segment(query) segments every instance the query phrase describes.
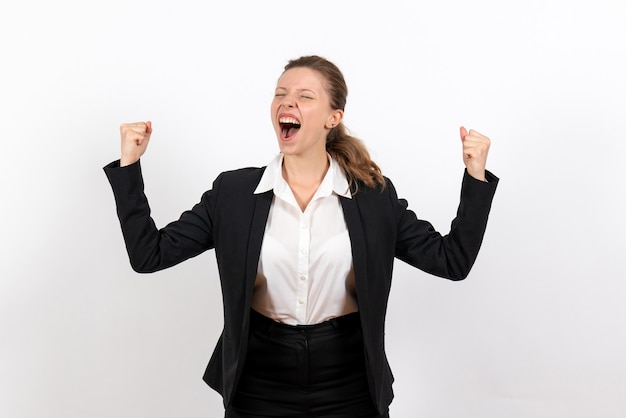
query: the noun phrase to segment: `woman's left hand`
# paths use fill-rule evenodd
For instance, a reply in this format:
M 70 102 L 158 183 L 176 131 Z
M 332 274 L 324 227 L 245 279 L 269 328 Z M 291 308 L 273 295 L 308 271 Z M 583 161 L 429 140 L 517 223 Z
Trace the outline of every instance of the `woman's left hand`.
M 463 146 L 463 160 L 469 174 L 473 177 L 482 181 L 486 181 L 485 172 L 486 162 L 490 145 L 490 139 L 487 137 L 471 129 L 468 132 L 465 127 L 460 127 L 460 134 Z

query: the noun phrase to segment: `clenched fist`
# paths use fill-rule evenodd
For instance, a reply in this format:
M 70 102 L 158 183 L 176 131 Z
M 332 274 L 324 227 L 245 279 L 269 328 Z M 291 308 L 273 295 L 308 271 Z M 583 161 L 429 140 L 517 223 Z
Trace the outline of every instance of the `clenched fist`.
M 463 160 L 469 174 L 473 177 L 482 181 L 486 181 L 485 172 L 486 162 L 491 140 L 487 137 L 471 129 L 468 133 L 465 127 L 460 127 L 460 134 L 463 146 Z
M 123 167 L 134 163 L 139 160 L 146 150 L 149 142 L 152 131 L 152 126 L 150 121 L 145 122 L 125 123 L 120 126 L 121 142 L 121 151 L 120 166 Z

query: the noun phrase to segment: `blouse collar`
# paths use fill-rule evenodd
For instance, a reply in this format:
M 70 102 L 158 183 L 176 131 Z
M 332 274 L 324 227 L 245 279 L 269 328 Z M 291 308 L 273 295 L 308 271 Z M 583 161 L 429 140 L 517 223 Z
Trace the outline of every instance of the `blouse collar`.
M 284 195 L 288 190 L 290 193 L 289 187 L 282 175 L 282 166 L 284 155 L 279 152 L 267 166 L 253 194 L 260 194 L 268 191 L 273 190 L 275 195 L 279 196 Z M 345 174 L 336 161 L 328 154 L 329 168 L 316 192 L 314 197 L 322 197 L 331 195 L 333 192 L 339 196 L 351 198 L 348 182 Z

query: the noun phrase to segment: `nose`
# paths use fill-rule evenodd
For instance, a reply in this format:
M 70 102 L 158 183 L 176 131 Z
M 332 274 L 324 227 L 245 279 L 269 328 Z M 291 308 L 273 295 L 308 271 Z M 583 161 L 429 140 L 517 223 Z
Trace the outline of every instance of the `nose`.
M 281 105 L 288 108 L 293 108 L 294 106 L 294 101 L 292 96 L 288 94 L 284 96 L 281 102 Z

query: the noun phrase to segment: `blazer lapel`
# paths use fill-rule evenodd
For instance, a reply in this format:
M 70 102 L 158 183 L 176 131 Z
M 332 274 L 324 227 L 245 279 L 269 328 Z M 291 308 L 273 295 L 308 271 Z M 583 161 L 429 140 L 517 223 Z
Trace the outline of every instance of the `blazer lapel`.
M 269 212 L 273 197 L 273 191 L 270 191 L 257 195 L 255 199 L 255 205 L 251 222 L 246 261 L 246 300 L 244 306 L 248 307 L 250 304 L 257 273 L 260 253 Z
M 369 294 L 367 290 L 367 278 L 366 248 L 363 230 L 363 226 L 360 218 L 356 195 L 351 198 L 340 197 L 340 199 L 351 242 L 357 297 L 359 301 L 359 305 L 368 306 L 369 302 L 368 300 Z

